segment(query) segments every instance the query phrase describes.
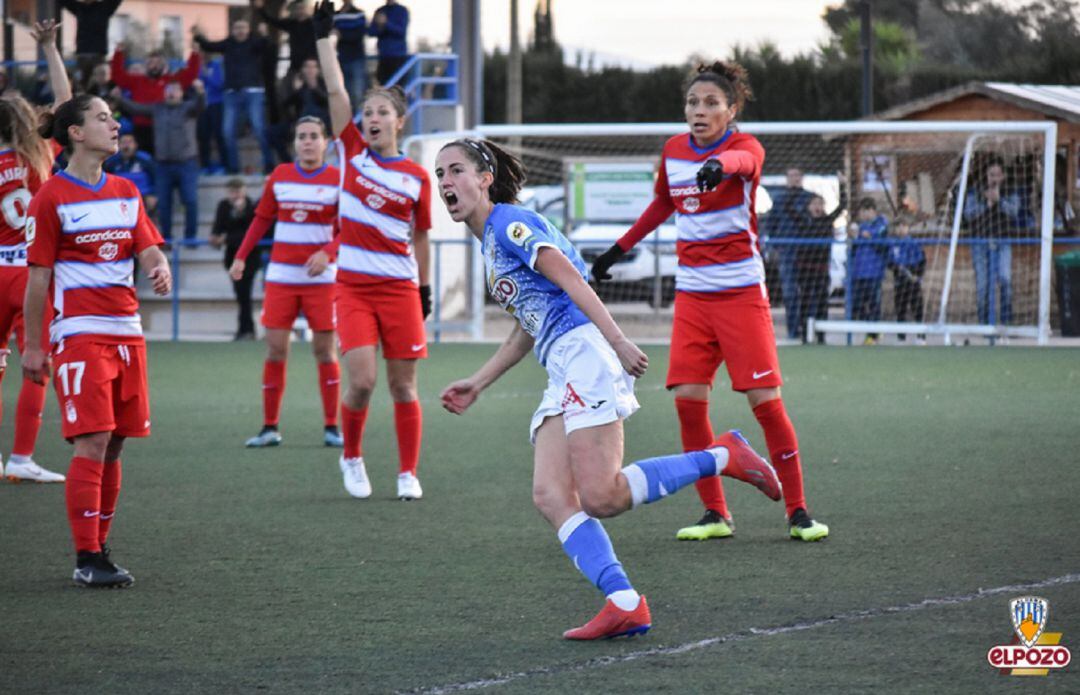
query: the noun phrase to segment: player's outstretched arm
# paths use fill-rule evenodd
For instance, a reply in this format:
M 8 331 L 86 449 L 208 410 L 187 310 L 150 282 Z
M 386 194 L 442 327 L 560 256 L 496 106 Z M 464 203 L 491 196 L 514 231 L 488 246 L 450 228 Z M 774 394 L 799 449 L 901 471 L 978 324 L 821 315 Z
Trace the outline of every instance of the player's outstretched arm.
M 475 373 L 466 379 L 453 382 L 441 392 L 441 401 L 445 409 L 454 414 L 463 414 L 478 397 L 480 393 L 507 371 L 523 359 L 532 349 L 535 340 L 519 326 L 515 325 L 511 333 L 491 358 Z
M 550 281 L 560 287 L 599 330 L 615 351 L 623 367 L 628 373 L 637 378 L 643 376 L 648 366 L 648 358 L 638 347 L 625 336 L 597 295 L 563 253 L 553 247 L 542 247 L 538 252 L 535 268 Z
M 29 270 L 23 306 L 25 329 L 34 333 L 25 333 L 25 350 L 21 356 L 22 368 L 25 376 L 37 384 L 44 384 L 49 371 L 48 356 L 41 342 L 42 328 L 42 318 L 52 276 L 52 268 L 32 265 Z
M 329 38 L 333 25 L 333 7 L 330 0 L 324 0 L 318 4 L 312 17 L 317 40 L 316 44 L 320 66 L 327 91 L 332 130 L 335 137 L 339 137 L 352 120 L 352 109 L 335 49 Z

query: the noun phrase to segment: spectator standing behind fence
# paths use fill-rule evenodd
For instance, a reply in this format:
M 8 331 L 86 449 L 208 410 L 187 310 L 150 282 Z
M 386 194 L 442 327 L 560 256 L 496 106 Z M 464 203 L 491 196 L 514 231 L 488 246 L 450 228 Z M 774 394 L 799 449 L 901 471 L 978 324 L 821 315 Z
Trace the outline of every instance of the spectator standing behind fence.
M 111 75 L 110 63 L 103 61 L 94 65 L 86 81 L 85 88 L 86 93 L 96 96 L 107 100 L 116 84 L 112 82 Z
M 157 179 L 156 175 L 157 165 L 149 154 L 138 149 L 138 142 L 132 132 L 120 134 L 118 152 L 103 163 L 103 171 L 129 180 L 134 183 L 142 196 L 144 207 L 148 217 L 152 220 L 156 219 L 157 207 Z
M 798 339 L 804 327 L 800 322 L 799 311 L 800 300 L 796 260 L 799 251 L 798 246 L 782 241 L 796 236 L 800 219 L 806 212 L 809 201 L 813 194 L 803 188 L 803 173 L 800 169 L 793 167 L 786 171 L 786 186 L 774 196 L 772 211 L 768 218 L 768 234 L 770 239 L 778 249 L 779 272 L 780 276 L 782 301 L 785 309 L 785 320 L 788 339 Z
M 204 107 L 205 95 L 201 81 L 196 80 L 193 86 L 193 95 L 185 99 L 183 90 L 178 82 L 172 81 L 167 85 L 163 102 L 149 106 L 138 104 L 125 99 L 121 102 L 124 109 L 140 115 L 150 115 L 153 120 L 157 146 L 154 159 L 157 164 L 157 188 L 160 232 L 167 243 L 172 237 L 172 207 L 174 191 L 178 190 L 185 209 L 184 240 L 193 241 L 197 234 L 198 212 L 198 180 L 197 147 L 195 133 L 197 117 Z
M 982 183 L 967 193 L 962 215 L 971 235 L 971 254 L 975 275 L 978 324 L 1008 324 L 1011 320 L 1011 245 L 1001 240 L 1008 232 L 1017 230 L 1021 225 L 1021 199 L 1019 193 L 1006 189 L 1004 167 L 1002 161 L 993 161 L 987 166 Z M 1000 309 L 991 316 L 995 301 L 995 287 L 1000 293 Z
M 924 315 L 922 281 L 926 266 L 926 258 L 921 244 L 910 236 L 911 222 L 907 217 L 899 217 L 895 222 L 893 231 L 894 241 L 889 247 L 888 265 L 894 272 L 894 304 L 898 322 L 908 321 L 909 311 L 913 321 L 922 323 Z M 916 342 L 921 345 L 925 344 L 925 334 L 921 333 L 916 336 Z M 902 333 L 897 336 L 900 341 L 906 340 L 906 334 Z
M 253 221 L 255 209 L 253 202 L 247 193 L 243 179 L 233 178 L 226 183 L 226 197 L 218 203 L 209 243 L 215 248 L 225 248 L 224 264 L 226 271 L 230 268 L 243 241 L 247 229 Z M 254 277 L 261 266 L 261 251 L 257 250 L 248 257 L 240 280 L 231 280 L 239 309 L 237 330 L 233 340 L 252 340 L 256 337 L 252 313 L 252 292 Z
M 167 64 L 164 54 L 161 50 L 152 51 L 146 58 L 143 75 L 128 69 L 126 65 L 125 45 L 121 44 L 116 48 L 111 61 L 112 80 L 116 85 L 130 94 L 130 101 L 139 104 L 149 106 L 163 101 L 167 82 L 177 81 L 183 90 L 187 90 L 198 77 L 201 66 L 201 56 L 196 52 L 192 52 L 184 68 L 174 73 L 166 73 Z M 141 148 L 152 155 L 155 155 L 154 132 L 154 125 L 150 115 L 137 115 L 133 120 L 136 137 Z
M 339 62 L 351 103 L 360 104 L 367 85 L 367 72 L 365 39 L 367 34 L 367 19 L 364 11 L 353 4 L 351 0 L 347 0 L 334 17 L 334 29 L 338 32 L 337 49 Z
M 863 198 L 859 203 L 856 223 L 852 224 L 850 232 L 853 240 L 851 258 L 849 265 L 851 319 L 871 322 L 880 320 L 881 298 L 881 288 L 886 262 L 887 248 L 881 241 L 888 234 L 888 223 L 885 217 L 878 213 L 875 201 L 870 198 Z M 870 331 L 865 338 L 865 345 L 877 344 L 878 334 Z
M 830 213 L 826 214 L 824 197 L 812 193 L 805 209 L 799 216 L 796 228 L 796 235 L 807 243 L 795 247 L 794 271 L 798 282 L 797 320 L 804 344 L 812 341 L 806 330 L 807 319 L 823 320 L 827 318 L 829 286 L 829 269 L 833 228 L 836 220 L 846 207 L 845 197 L 842 190 L 839 205 Z M 817 332 L 815 337 L 817 344 L 825 344 L 823 332 Z
M 58 0 L 57 4 L 72 14 L 76 19 L 76 62 L 78 73 L 77 77 L 80 83 L 85 83 L 94 67 L 105 60 L 108 50 L 108 31 L 111 18 L 121 4 L 121 0 Z
M 299 72 L 304 62 L 309 59 L 317 59 L 315 32 L 311 19 L 312 11 L 310 0 L 295 0 L 288 5 L 289 17 L 284 19 L 273 16 L 266 12 L 263 0 L 254 0 L 253 4 L 260 19 L 269 25 L 286 33 L 288 37 L 289 51 L 289 67 L 285 79 L 291 81 L 292 76 Z
M 290 123 L 294 122 L 305 116 L 314 116 L 318 118 L 324 123 L 329 123 L 330 119 L 328 108 L 328 96 L 326 86 L 322 77 L 317 59 L 310 59 L 305 61 L 300 71 L 293 79 L 290 92 L 284 103 L 286 110 L 286 120 Z
M 225 167 L 227 145 L 223 128 L 224 98 L 224 68 L 219 57 L 208 59 L 204 56 L 200 78 L 203 82 L 206 95 L 206 106 L 197 121 L 197 135 L 200 164 L 203 174 L 215 174 L 223 172 Z M 217 161 L 212 157 L 211 146 L 216 144 L 217 152 Z
M 240 172 L 238 144 L 239 134 L 244 121 L 248 122 L 259 144 L 262 156 L 264 173 L 270 173 L 275 165 L 266 130 L 266 90 L 262 76 L 262 66 L 265 56 L 273 53 L 274 49 L 267 38 L 261 35 L 252 35 L 250 22 L 238 19 L 232 24 L 229 37 L 219 41 L 211 41 L 205 37 L 197 23 L 192 29 L 193 37 L 203 51 L 223 53 L 224 59 L 224 77 L 225 83 L 223 129 L 226 142 L 226 170 L 230 173 Z
M 367 33 L 377 38 L 378 61 L 376 75 L 379 84 L 385 86 L 393 75 L 405 64 L 408 54 L 406 35 L 409 21 L 408 9 L 394 0 L 387 0 L 386 4 L 375 11 Z

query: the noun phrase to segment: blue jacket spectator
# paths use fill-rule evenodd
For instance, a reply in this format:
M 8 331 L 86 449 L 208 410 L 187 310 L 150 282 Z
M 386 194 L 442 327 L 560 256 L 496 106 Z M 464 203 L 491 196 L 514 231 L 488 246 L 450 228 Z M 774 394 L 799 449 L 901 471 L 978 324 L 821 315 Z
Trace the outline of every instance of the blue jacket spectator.
M 156 164 L 151 156 L 147 153 L 138 149 L 137 141 L 132 133 L 122 133 L 119 140 L 119 151 L 104 162 L 103 168 L 106 172 L 132 181 L 145 199 L 154 197 L 155 191 Z M 150 200 L 146 205 L 150 208 Z
M 386 85 L 388 81 L 404 64 L 408 56 L 408 50 L 406 37 L 409 20 L 409 10 L 394 0 L 387 0 L 386 4 L 381 7 L 375 12 L 368 30 L 368 34 L 377 38 L 378 65 L 376 75 L 380 85 Z
M 361 104 L 367 81 L 366 49 L 365 42 L 367 34 L 367 19 L 363 10 L 353 5 L 352 0 L 347 0 L 334 18 L 334 27 L 338 33 L 337 49 L 339 61 L 351 103 L 355 105 Z
M 1005 187 L 1006 179 L 1003 163 L 995 161 L 986 166 L 982 183 L 969 190 L 965 198 L 962 216 L 972 238 L 970 248 L 976 283 L 976 305 L 978 322 L 983 325 L 1008 324 L 1011 320 L 1011 244 L 999 240 L 1015 234 L 1024 227 L 1022 216 L 1022 202 L 1019 194 Z M 995 296 L 1000 292 L 1000 305 L 995 307 Z
M 866 209 L 861 209 L 859 215 L 858 231 L 853 246 L 853 252 L 849 267 L 849 271 L 853 279 L 882 279 L 885 270 L 887 249 L 885 245 L 876 242 L 885 238 L 888 230 L 888 223 L 885 217 L 873 210 L 873 216 L 868 219 L 862 220 L 867 214 Z
M 769 237 L 771 246 L 777 249 L 778 262 L 781 285 L 781 297 L 785 311 L 785 319 L 788 339 L 797 339 L 805 326 L 800 322 L 799 307 L 801 303 L 797 267 L 798 246 L 782 241 L 798 235 L 800 221 L 807 212 L 807 208 L 813 194 L 802 187 L 804 175 L 800 169 L 793 167 L 786 171 L 786 186 L 774 194 L 772 210 L 764 218 L 765 225 L 762 231 Z
M 212 60 L 205 60 L 200 74 L 206 92 L 206 107 L 199 117 L 197 123 L 197 135 L 200 165 L 205 173 L 217 173 L 224 170 L 226 158 L 227 145 L 224 135 L 223 123 L 224 105 L 224 67 L 219 57 Z M 212 158 L 212 144 L 217 146 L 217 159 Z

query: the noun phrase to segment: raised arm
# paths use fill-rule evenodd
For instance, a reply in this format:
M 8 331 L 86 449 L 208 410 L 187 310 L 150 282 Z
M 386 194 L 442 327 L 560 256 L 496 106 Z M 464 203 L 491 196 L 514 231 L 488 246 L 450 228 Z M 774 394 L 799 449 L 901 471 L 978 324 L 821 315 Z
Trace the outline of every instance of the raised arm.
M 563 253 L 555 248 L 546 246 L 539 249 L 534 268 L 546 278 L 561 288 L 598 329 L 615 351 L 626 371 L 636 378 L 644 375 L 648 365 L 648 357 L 625 336 L 597 295 Z
M 335 138 L 340 136 L 352 120 L 352 108 L 334 47 L 328 37 L 333 26 L 333 7 L 330 0 L 323 0 L 316 8 L 312 19 L 315 29 L 319 62 L 328 94 L 328 109 L 330 114 L 332 130 Z
M 50 87 L 54 97 L 54 108 L 72 98 L 72 88 L 62 58 L 56 44 L 56 36 L 59 25 L 55 20 L 50 19 L 35 23 L 31 34 L 41 48 L 47 61 Z

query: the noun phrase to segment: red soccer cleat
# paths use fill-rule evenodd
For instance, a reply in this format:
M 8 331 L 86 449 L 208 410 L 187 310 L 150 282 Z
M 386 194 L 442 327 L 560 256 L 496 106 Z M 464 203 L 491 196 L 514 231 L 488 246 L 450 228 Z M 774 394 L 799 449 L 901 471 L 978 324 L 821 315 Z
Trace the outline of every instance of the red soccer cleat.
M 750 444 L 739 430 L 732 430 L 720 436 L 713 444 L 712 448 L 723 447 L 729 451 L 728 463 L 721 474 L 749 483 L 757 488 L 772 500 L 779 501 L 782 495 L 782 486 L 771 464 L 753 450 Z
M 565 631 L 563 637 L 570 640 L 586 640 L 607 639 L 623 636 L 632 636 L 645 633 L 651 628 L 651 615 L 645 597 L 641 596 L 638 606 L 633 611 L 625 611 L 619 608 L 610 600 L 606 600 L 604 607 L 593 619 L 583 626 Z

